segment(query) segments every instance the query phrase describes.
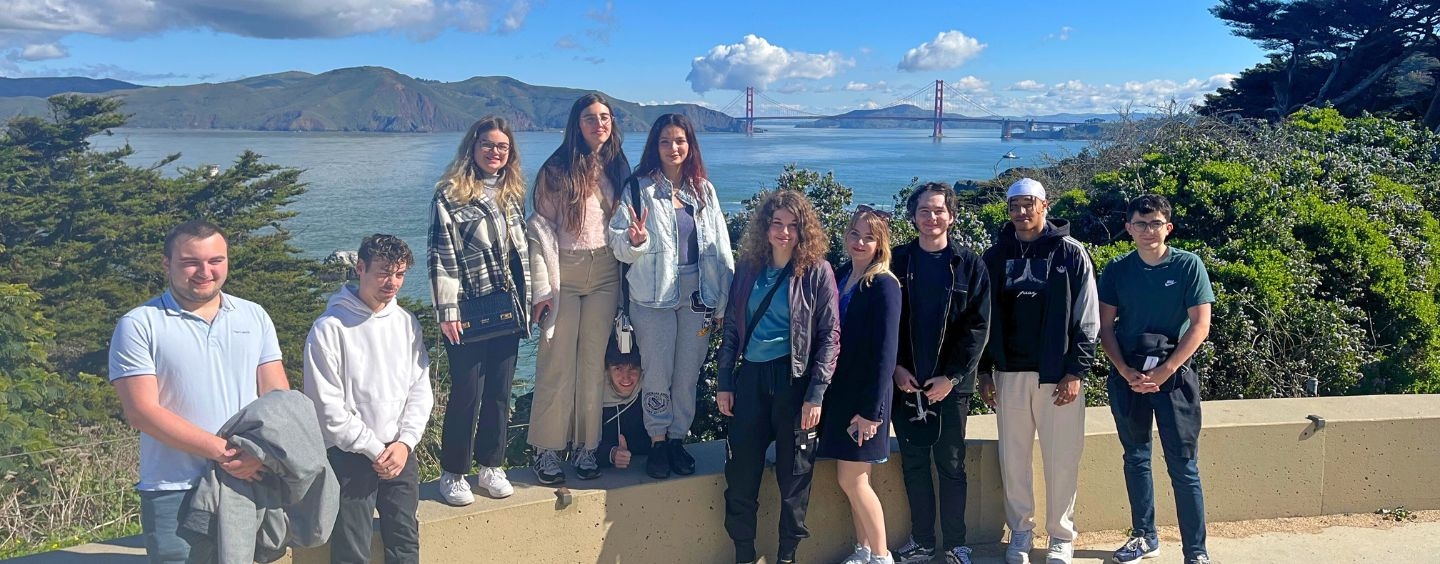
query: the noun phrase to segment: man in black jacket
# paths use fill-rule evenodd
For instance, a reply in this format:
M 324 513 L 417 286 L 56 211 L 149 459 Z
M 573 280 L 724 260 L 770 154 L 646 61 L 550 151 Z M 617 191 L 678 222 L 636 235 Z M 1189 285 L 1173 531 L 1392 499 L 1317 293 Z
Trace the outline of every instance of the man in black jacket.
M 1043 459 L 1047 501 L 1045 529 L 1049 536 L 1048 564 L 1068 564 L 1072 559 L 1076 530 L 1072 519 L 1083 443 L 1085 407 L 1081 384 L 1095 358 L 1099 319 L 1093 263 L 1084 247 L 1069 235 L 1069 224 L 1064 220 L 1049 219 L 1047 194 L 1041 182 L 1023 177 L 1006 191 L 1010 221 L 1002 227 L 994 245 L 982 255 L 991 277 L 997 281 L 985 362 L 980 384 L 981 398 L 997 412 L 1001 473 L 1006 495 L 1005 506 L 1011 537 L 1006 556 L 1007 564 L 1028 564 L 1035 524 L 1032 454 L 1037 430 Z
M 976 371 L 987 339 L 990 310 L 990 284 L 986 269 L 976 254 L 948 238 L 959 205 L 955 194 L 948 185 L 932 182 L 922 185 L 908 198 L 905 211 L 918 230 L 917 240 L 894 248 L 891 269 L 901 281 L 902 298 L 895 381 L 897 386 L 894 423 L 899 438 L 904 480 L 911 513 L 911 538 L 907 544 L 895 552 L 896 562 L 929 562 L 939 549 L 948 564 L 970 564 L 970 549 L 965 546 L 966 477 L 965 472 L 965 429 L 970 399 L 975 390 Z M 931 475 L 932 463 L 939 478 L 939 511 L 944 543 L 938 543 L 935 533 L 936 497 Z

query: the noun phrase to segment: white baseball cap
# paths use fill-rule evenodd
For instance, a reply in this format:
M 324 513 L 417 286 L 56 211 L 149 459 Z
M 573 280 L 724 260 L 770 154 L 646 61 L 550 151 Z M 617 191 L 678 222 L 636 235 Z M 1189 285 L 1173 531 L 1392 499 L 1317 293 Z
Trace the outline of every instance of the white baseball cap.
M 1047 200 L 1045 187 L 1038 181 L 1028 178 L 1021 178 L 1010 186 L 1007 191 L 1006 197 L 1007 201 L 1017 197 L 1030 196 L 1042 201 Z

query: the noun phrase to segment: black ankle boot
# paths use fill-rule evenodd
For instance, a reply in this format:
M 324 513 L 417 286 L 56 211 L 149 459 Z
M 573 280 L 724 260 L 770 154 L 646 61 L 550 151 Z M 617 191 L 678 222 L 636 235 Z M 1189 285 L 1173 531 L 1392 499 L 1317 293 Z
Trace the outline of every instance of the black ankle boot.
M 658 441 L 652 443 L 646 466 L 646 473 L 651 477 L 657 479 L 665 479 L 670 476 L 672 464 L 670 454 L 670 450 L 667 443 L 663 441 Z
M 666 444 L 669 450 L 669 462 L 670 470 L 676 474 L 684 476 L 694 474 L 695 470 L 695 459 L 688 452 L 685 448 L 682 439 L 669 439 Z

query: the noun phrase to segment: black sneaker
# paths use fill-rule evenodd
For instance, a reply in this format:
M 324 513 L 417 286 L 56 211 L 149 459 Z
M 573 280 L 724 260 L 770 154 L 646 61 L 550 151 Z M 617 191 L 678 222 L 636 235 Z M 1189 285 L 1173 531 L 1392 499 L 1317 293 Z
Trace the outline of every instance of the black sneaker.
M 678 475 L 691 475 L 695 473 L 695 460 L 684 447 L 683 439 L 669 439 L 667 442 L 669 453 L 669 466 L 671 471 Z
M 794 564 L 796 561 L 796 555 L 798 550 L 798 546 L 790 546 L 783 544 L 777 549 L 777 564 Z
M 648 476 L 657 479 L 665 479 L 669 477 L 673 465 L 670 456 L 670 451 L 668 443 L 663 441 L 652 442 L 646 465 L 646 472 Z
M 579 448 L 572 451 L 571 461 L 574 466 L 578 478 L 582 480 L 589 480 L 597 478 L 602 474 L 595 459 L 596 454 L 594 449 L 583 448 Z
M 539 484 L 548 486 L 561 484 L 565 483 L 565 476 L 560 464 L 559 458 L 555 451 L 547 449 L 537 449 L 531 468 L 536 472 Z
M 896 564 L 914 564 L 927 563 L 931 561 L 935 555 L 935 551 L 933 547 L 926 547 L 919 544 L 912 537 L 901 548 L 891 551 Z

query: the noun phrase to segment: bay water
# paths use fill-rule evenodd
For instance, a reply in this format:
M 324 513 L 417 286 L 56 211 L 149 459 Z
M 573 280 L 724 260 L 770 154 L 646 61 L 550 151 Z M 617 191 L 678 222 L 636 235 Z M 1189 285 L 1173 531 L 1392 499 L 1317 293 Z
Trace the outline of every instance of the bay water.
M 296 243 L 308 257 L 322 258 L 337 250 L 355 250 L 363 237 L 375 233 L 390 233 L 406 239 L 420 262 L 407 278 L 402 295 L 430 302 L 424 257 L 434 183 L 454 155 L 463 132 L 427 134 L 121 129 L 91 139 L 95 148 L 110 149 L 128 142 L 135 151 L 128 162 L 147 167 L 176 152 L 181 156 L 168 170 L 215 165 L 227 168 L 243 150 L 253 150 L 272 163 L 301 169 L 307 189 L 289 208 L 299 214 L 288 222 Z M 998 171 L 1017 166 L 1043 166 L 1047 160 L 1071 156 L 1088 145 L 1085 141 L 1035 140 L 1001 141 L 997 129 L 951 129 L 937 142 L 923 129 L 808 129 L 774 125 L 751 137 L 733 133 L 698 133 L 699 145 L 710 177 L 727 211 L 735 211 L 744 198 L 773 185 L 787 163 L 822 172 L 833 172 L 838 181 L 854 190 L 854 202 L 889 207 L 894 194 L 917 176 L 921 182 L 993 178 Z M 532 181 L 536 169 L 561 142 L 561 132 L 518 132 L 515 138 L 525 177 Z M 533 376 L 534 342 L 522 346 L 516 384 L 527 383 Z M 639 162 L 646 134 L 634 131 L 624 136 L 624 148 L 633 165 Z

